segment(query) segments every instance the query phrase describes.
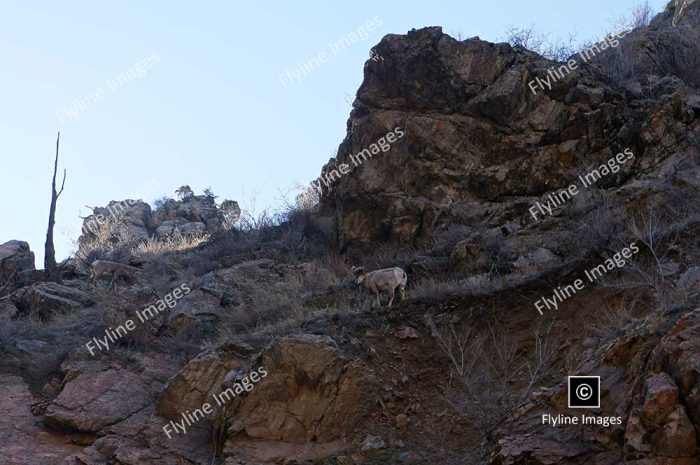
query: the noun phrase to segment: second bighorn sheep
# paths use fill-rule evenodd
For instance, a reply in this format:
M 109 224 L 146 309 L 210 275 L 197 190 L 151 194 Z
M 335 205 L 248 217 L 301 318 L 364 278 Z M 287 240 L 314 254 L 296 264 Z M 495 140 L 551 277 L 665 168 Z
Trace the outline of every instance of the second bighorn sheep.
M 364 273 L 364 267 L 352 267 L 352 271 L 357 276 L 356 283 L 364 285 L 368 289 L 370 293 L 376 296 L 378 306 L 382 307 L 379 296 L 380 292 L 387 292 L 390 296 L 388 306 L 391 307 L 394 297 L 396 288 L 399 288 L 400 297 L 403 301 L 405 297 L 405 287 L 407 283 L 407 275 L 404 270 L 398 267 L 387 268 Z
M 122 264 L 114 262 L 102 260 L 95 260 L 91 265 L 91 269 L 90 280 L 93 281 L 105 277 L 111 277 L 111 282 L 108 289 L 114 287 L 120 277 L 133 282 L 135 278 L 132 268 Z

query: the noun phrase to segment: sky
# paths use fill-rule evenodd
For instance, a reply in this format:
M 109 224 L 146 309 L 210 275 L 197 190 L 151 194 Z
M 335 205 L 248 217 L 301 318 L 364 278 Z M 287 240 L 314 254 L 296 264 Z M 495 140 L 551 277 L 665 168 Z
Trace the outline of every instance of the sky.
M 65 189 L 58 202 L 55 241 L 59 261 L 73 252 L 87 206 L 104 206 L 110 201 L 138 197 L 150 203 L 164 196 L 173 197 L 176 188 L 187 183 L 197 194 L 209 186 L 220 200 L 233 199 L 249 210 L 279 207 L 295 185 L 306 185 L 319 176 L 321 167 L 333 156 L 345 134 L 345 126 L 369 51 L 386 34 L 404 34 L 412 28 L 441 25 L 445 33 L 501 42 L 509 26 L 530 27 L 561 38 L 573 31 L 581 40 L 602 35 L 614 19 L 629 12 L 636 0 L 590 0 L 586 2 L 499 0 L 480 2 L 461 0 L 406 1 L 300 2 L 205 1 L 201 2 L 124 0 L 119 2 L 1 0 L 0 31 L 0 180 L 0 244 L 13 239 L 28 241 L 35 254 L 38 268 L 42 266 L 57 131 L 62 133 L 58 168 L 67 172 Z M 329 46 L 370 23 L 375 26 L 365 37 L 334 54 Z M 324 62 L 299 75 L 298 66 L 325 52 Z M 667 0 L 648 1 L 656 13 L 662 9 Z

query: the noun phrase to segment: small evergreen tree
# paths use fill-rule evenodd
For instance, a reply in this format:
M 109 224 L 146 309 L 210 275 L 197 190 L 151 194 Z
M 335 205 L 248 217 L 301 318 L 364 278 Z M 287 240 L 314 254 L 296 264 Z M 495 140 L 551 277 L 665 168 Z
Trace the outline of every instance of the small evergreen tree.
M 192 189 L 187 185 L 183 185 L 174 192 L 181 201 L 185 201 L 193 197 L 194 193 Z

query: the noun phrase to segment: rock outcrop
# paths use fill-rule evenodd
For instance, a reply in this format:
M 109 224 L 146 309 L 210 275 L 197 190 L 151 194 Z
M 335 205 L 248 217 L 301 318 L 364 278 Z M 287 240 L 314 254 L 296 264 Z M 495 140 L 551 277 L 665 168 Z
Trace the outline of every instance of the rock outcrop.
M 600 350 L 595 356 L 578 368 L 581 373 L 601 376 L 601 409 L 581 412 L 567 408 L 567 384 L 537 392 L 531 401 L 500 426 L 491 439 L 494 449 L 488 463 L 501 465 L 526 463 L 536 465 L 556 463 L 579 464 L 597 463 L 672 464 L 697 464 L 697 430 L 700 401 L 696 369 L 700 350 L 700 310 L 694 310 L 680 317 L 669 315 L 667 322 L 645 322 L 632 327 L 621 337 Z M 541 419 L 544 414 L 574 416 L 618 416 L 622 422 L 612 426 L 601 424 L 585 427 L 579 424 L 554 427 Z M 670 329 L 662 328 L 677 319 Z
M 18 310 L 18 315 L 33 315 L 44 320 L 50 319 L 54 316 L 75 311 L 79 309 L 93 305 L 95 302 L 94 298 L 85 292 L 65 285 L 47 282 L 26 287 L 19 290 L 12 294 L 11 299 L 14 305 Z
M 338 452 L 348 445 L 344 440 L 372 410 L 377 400 L 377 388 L 375 379 L 361 362 L 347 358 L 330 338 L 317 336 L 299 336 L 279 339 L 259 354 L 255 354 L 251 348 L 238 343 L 230 343 L 216 349 L 204 352 L 194 359 L 181 371 L 170 379 L 158 399 L 155 413 L 168 419 L 179 419 L 183 412 L 199 409 L 207 402 L 215 409 L 205 422 L 217 430 L 225 426 L 223 452 L 225 456 L 249 457 L 253 460 L 276 463 L 297 460 L 318 460 Z M 221 394 L 233 386 L 234 380 L 245 377 L 254 370 L 261 374 L 255 387 L 235 397 Z M 218 406 L 217 398 L 224 401 Z
M 675 1 L 648 26 L 637 29 L 585 62 L 552 83 L 550 69 L 563 66 L 524 49 L 473 38 L 459 41 L 433 27 L 385 36 L 373 50 L 338 155 L 323 168 L 324 180 L 337 168 L 337 180 L 323 189 L 319 207 L 295 237 L 290 224 L 221 236 L 192 250 L 142 257 L 138 283 L 112 291 L 87 286 L 77 260 L 66 265 L 64 284 L 22 280 L 35 270 L 28 245 L 15 241 L 0 246 L 0 334 L 5 371 L 31 371 L 46 399 L 33 399 L 22 379 L 0 375 L 10 420 L 0 419 L 0 455 L 15 463 L 61 463 L 65 465 L 247 464 L 478 463 L 497 465 L 606 464 L 697 465 L 700 424 L 700 258 L 698 236 L 700 229 L 700 98 L 697 65 L 700 55 L 700 2 Z M 85 220 L 80 248 L 98 242 L 95 228 L 113 221 L 123 234 L 101 238 L 130 252 L 143 239 L 217 232 L 241 210 L 233 201 L 217 207 L 213 195 L 195 196 L 182 190 L 183 201 L 166 200 L 154 210 L 143 201 L 112 202 Z M 378 263 L 403 260 L 409 275 L 408 299 L 392 308 L 367 311 L 350 280 L 349 264 L 357 259 Z M 604 287 L 592 282 L 565 304 L 539 316 L 532 303 L 590 265 L 610 258 L 632 229 L 640 249 L 624 275 L 617 263 Z M 157 299 L 175 281 L 192 289 L 168 310 L 91 354 L 77 343 L 120 325 Z M 601 408 L 583 411 L 569 409 L 564 372 L 601 376 Z M 316 258 L 304 245 L 314 227 L 333 236 L 340 253 Z M 33 362 L 67 331 L 76 331 L 69 350 Z M 546 425 L 543 415 L 592 419 L 586 426 Z M 636 300 L 619 313 L 582 313 L 630 297 Z M 563 349 L 580 352 L 574 360 L 549 354 L 550 335 Z M 577 182 L 580 191 L 554 206 L 551 196 Z M 607 166 L 609 172 L 588 185 L 580 185 L 580 176 Z M 5 443 L 25 441 L 33 433 L 42 433 L 34 451 Z M 583 324 L 601 325 L 607 332 L 584 340 Z M 91 324 L 51 325 L 65 318 L 85 315 Z M 32 338 L 24 323 L 43 324 L 41 337 Z M 664 207 L 666 216 L 632 216 Z M 411 252 L 405 260 L 390 245 Z M 659 241 L 667 243 L 666 253 L 656 253 Z M 521 383 L 526 394 L 510 396 Z
M 105 230 L 105 225 L 109 225 L 108 231 L 116 231 L 121 227 L 120 233 L 136 240 L 151 237 L 165 238 L 176 234 L 185 235 L 199 235 L 221 230 L 232 211 L 240 216 L 240 209 L 237 202 L 228 200 L 223 203 L 221 207 L 216 204 L 215 197 L 203 195 L 199 196 L 193 195 L 178 201 L 173 199 L 169 199 L 163 202 L 154 210 L 146 203 L 141 200 L 132 200 L 112 201 L 105 207 L 92 207 L 92 214 L 84 219 L 79 244 L 84 244 L 95 239 L 97 231 Z
M 12 290 L 16 287 L 26 284 L 32 273 L 35 269 L 34 261 L 35 261 L 34 253 L 30 250 L 29 244 L 25 242 L 13 240 L 0 245 L 0 296 Z
M 74 431 L 84 433 L 94 433 L 125 419 L 147 406 L 152 400 L 147 385 L 142 378 L 131 372 L 123 369 L 94 369 L 87 367 L 67 383 L 59 395 L 47 409 L 44 420 L 48 426 L 60 431 Z
M 579 230 L 577 221 L 601 206 L 600 191 L 625 186 L 629 180 L 676 171 L 698 154 L 700 99 L 696 70 L 700 57 L 700 6 L 688 6 L 677 28 L 671 27 L 672 11 L 659 15 L 649 28 L 638 29 L 587 62 L 574 55 L 579 67 L 547 88 L 532 90 L 527 83 L 546 76 L 550 67 L 561 66 L 526 50 L 473 38 L 458 42 L 435 27 L 411 31 L 406 35 L 388 35 L 372 50 L 380 59 L 366 61 L 364 78 L 347 125 L 347 135 L 336 155 L 323 169 L 324 175 L 344 163 L 352 168 L 322 193 L 319 219 L 334 221 L 339 250 L 366 250 L 378 242 L 444 244 L 453 270 L 477 272 L 491 266 L 494 249 L 499 249 L 508 269 L 520 258 L 539 253 L 543 243 L 557 257 L 572 255 L 565 250 Z M 539 211 L 534 219 L 529 209 L 537 201 L 578 181 L 578 176 L 602 165 L 627 148 L 634 154 L 634 160 L 602 179 L 582 193 L 552 217 Z M 357 164 L 358 154 L 399 126 L 405 134 L 387 150 Z M 649 185 L 631 184 L 614 205 L 650 192 Z

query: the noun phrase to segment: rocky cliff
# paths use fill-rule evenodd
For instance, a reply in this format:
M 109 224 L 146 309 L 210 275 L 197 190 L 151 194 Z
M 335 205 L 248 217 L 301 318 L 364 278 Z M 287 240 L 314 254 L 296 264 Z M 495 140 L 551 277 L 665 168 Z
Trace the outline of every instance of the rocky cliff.
M 0 421 L 0 463 L 86 465 L 127 464 L 465 464 L 585 464 L 691 465 L 699 462 L 698 338 L 700 331 L 700 73 L 700 3 L 674 0 L 651 24 L 588 46 L 568 61 L 555 63 L 523 48 L 471 39 L 458 41 L 434 27 L 387 36 L 372 49 L 339 152 L 322 170 L 320 204 L 313 210 L 291 210 L 280 223 L 228 228 L 224 214 L 211 196 L 191 196 L 153 208 L 140 201 L 116 201 L 87 217 L 77 257 L 61 265 L 62 284 L 44 282 L 26 243 L 15 241 L 0 246 L 0 382 L 6 414 Z M 356 288 L 350 265 L 401 266 L 408 272 L 408 298 L 391 308 L 372 309 L 366 294 Z M 600 376 L 600 407 L 583 411 L 569 408 L 567 376 Z M 108 289 L 106 282 L 88 280 L 88 266 L 95 257 L 129 264 L 135 279 Z M 237 218 L 241 211 L 230 202 L 228 212 Z
M 341 177 L 322 196 L 322 214 L 333 221 L 341 250 L 382 241 L 403 243 L 440 242 L 445 229 L 479 232 L 499 225 L 519 232 L 517 241 L 526 242 L 532 232 L 562 231 L 558 224 L 534 224 L 528 207 L 550 192 L 567 187 L 589 168 L 600 166 L 628 147 L 637 160 L 596 184 L 595 192 L 630 185 L 630 181 L 671 169 L 691 157 L 697 148 L 698 80 L 698 6 L 690 6 L 676 27 L 672 27 L 673 10 L 657 16 L 649 28 L 634 31 L 622 39 L 618 47 L 609 47 L 587 61 L 576 55 L 577 68 L 552 84 L 533 93 L 528 83 L 548 76 L 548 70 L 561 66 L 530 52 L 503 44 L 493 44 L 474 38 L 459 42 L 436 27 L 412 31 L 405 35 L 387 35 L 373 50 L 380 60 L 369 60 L 348 124 L 348 132 L 335 159 L 323 168 L 325 173 L 344 162 L 355 169 Z M 405 136 L 384 152 L 354 168 L 353 158 L 396 127 L 404 128 Z M 446 251 L 459 261 L 464 254 L 464 242 Z M 533 247 L 524 246 L 521 252 L 534 253 Z M 509 250 L 518 248 L 516 244 L 505 244 Z

